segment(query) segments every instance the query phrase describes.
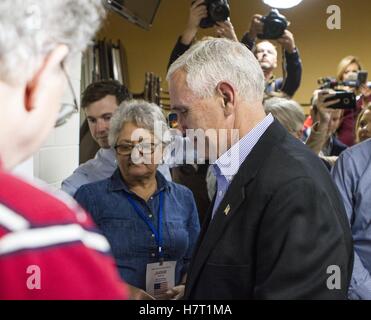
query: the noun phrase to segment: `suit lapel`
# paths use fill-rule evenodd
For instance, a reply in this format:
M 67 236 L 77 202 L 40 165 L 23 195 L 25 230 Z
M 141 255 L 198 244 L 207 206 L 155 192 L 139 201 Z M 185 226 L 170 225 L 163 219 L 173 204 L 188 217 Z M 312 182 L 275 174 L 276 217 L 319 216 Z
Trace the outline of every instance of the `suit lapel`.
M 201 232 L 197 247 L 193 257 L 191 266 L 188 273 L 188 279 L 186 291 L 186 298 L 190 293 L 206 261 L 225 229 L 232 220 L 238 209 L 244 200 L 250 197 L 245 191 L 246 187 L 254 178 L 263 164 L 266 157 L 269 157 L 269 153 L 277 142 L 281 138 L 288 133 L 275 121 L 267 130 L 242 164 L 238 172 L 235 176 L 217 210 L 213 219 L 211 221 L 212 210 L 215 198 L 210 208 Z

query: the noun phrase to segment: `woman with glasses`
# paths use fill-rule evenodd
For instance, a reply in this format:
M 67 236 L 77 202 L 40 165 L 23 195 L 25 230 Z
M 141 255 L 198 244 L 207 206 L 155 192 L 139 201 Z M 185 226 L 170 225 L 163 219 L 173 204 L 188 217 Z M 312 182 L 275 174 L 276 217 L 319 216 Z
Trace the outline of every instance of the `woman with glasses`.
M 110 178 L 80 187 L 75 196 L 76 200 L 91 213 L 95 222 L 109 241 L 121 276 L 132 286 L 145 291 L 156 298 L 172 298 L 181 293 L 182 285 L 184 283 L 188 265 L 199 231 L 198 214 L 192 192 L 185 187 L 168 181 L 156 170 L 163 157 L 164 150 L 170 141 L 170 136 L 164 116 L 158 106 L 144 101 L 132 100 L 122 103 L 112 117 L 109 138 L 110 145 L 115 149 L 118 168 Z

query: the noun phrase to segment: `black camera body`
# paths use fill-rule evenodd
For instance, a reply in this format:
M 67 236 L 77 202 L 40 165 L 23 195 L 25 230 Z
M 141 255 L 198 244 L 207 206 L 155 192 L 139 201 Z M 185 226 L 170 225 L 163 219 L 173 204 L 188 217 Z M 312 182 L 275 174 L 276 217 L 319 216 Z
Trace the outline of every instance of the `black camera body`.
M 325 102 L 339 99 L 340 101 L 334 105 L 328 106 L 328 108 L 333 109 L 350 109 L 352 110 L 356 108 L 356 96 L 353 92 L 341 90 L 337 90 L 334 96 L 326 99 Z
M 285 16 L 281 15 L 277 9 L 272 9 L 268 15 L 261 18 L 261 22 L 262 21 L 264 25 L 263 29 L 263 33 L 257 35 L 259 39 L 275 40 L 280 38 L 283 35 L 289 24 L 289 23 Z
M 358 71 L 357 76 L 351 79 L 349 79 L 345 81 L 339 81 L 338 82 L 336 78 L 329 77 L 325 77 L 318 79 L 318 84 L 320 85 L 320 89 L 334 89 L 338 87 L 343 86 L 354 88 L 359 88 L 364 85 L 368 87 L 369 88 L 371 88 L 371 83 L 367 81 L 368 77 L 368 72 L 364 70 L 360 70 L 362 71 Z
M 229 18 L 230 14 L 230 9 L 228 0 L 206 0 L 200 5 L 205 5 L 207 8 L 208 16 L 205 18 L 201 20 L 200 25 L 201 28 L 208 28 L 212 27 L 218 22 L 226 21 Z

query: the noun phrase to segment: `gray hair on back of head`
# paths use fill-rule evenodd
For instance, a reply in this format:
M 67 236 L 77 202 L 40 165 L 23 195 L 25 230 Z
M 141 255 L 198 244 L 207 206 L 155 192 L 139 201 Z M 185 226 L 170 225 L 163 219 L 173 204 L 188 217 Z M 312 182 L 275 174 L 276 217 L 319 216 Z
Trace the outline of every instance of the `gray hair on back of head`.
M 186 78 L 187 86 L 191 89 L 194 94 L 200 98 L 207 98 L 215 95 L 215 90 L 219 82 L 225 81 L 234 86 L 240 97 L 249 103 L 262 102 L 265 86 L 264 76 L 261 67 L 252 52 L 245 46 L 238 42 L 223 38 L 215 38 L 197 42 L 173 63 L 170 67 L 167 76 L 168 82 L 177 70 L 182 70 L 186 72 Z
M 135 100 L 131 100 L 122 102 L 113 115 L 110 122 L 109 141 L 110 146 L 114 147 L 116 144 L 120 133 L 126 123 L 134 123 L 137 127 L 146 129 L 164 144 L 170 144 L 170 132 L 164 114 L 158 105 L 142 100 Z
M 85 49 L 87 45 L 99 27 L 106 13 L 102 0 L 0 0 L 0 79 L 9 83 L 18 83 L 29 80 L 41 64 L 46 55 L 60 44 L 68 45 L 71 55 Z
M 302 108 L 299 103 L 291 99 L 281 98 L 277 97 L 266 99 L 264 103 L 264 108 L 267 114 L 270 113 L 290 132 L 296 132 L 302 129 L 305 119 L 305 115 Z

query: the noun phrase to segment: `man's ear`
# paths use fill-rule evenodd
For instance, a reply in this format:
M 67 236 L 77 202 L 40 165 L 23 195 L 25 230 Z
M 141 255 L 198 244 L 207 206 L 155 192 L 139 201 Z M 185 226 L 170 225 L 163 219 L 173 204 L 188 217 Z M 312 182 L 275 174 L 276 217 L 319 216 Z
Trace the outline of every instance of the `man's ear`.
M 216 91 L 217 89 L 217 92 L 223 100 L 223 107 L 225 115 L 228 116 L 232 114 L 234 110 L 236 96 L 235 90 L 233 86 L 227 82 L 220 82 L 217 86 Z
M 40 92 L 43 90 L 45 81 L 48 81 L 53 74 L 58 75 L 61 71 L 61 64 L 67 55 L 69 51 L 68 47 L 65 45 L 60 45 L 54 49 L 47 55 L 39 68 L 35 73 L 31 80 L 29 80 L 26 86 L 25 93 L 25 103 L 24 103 L 26 111 L 30 111 L 36 107 Z

